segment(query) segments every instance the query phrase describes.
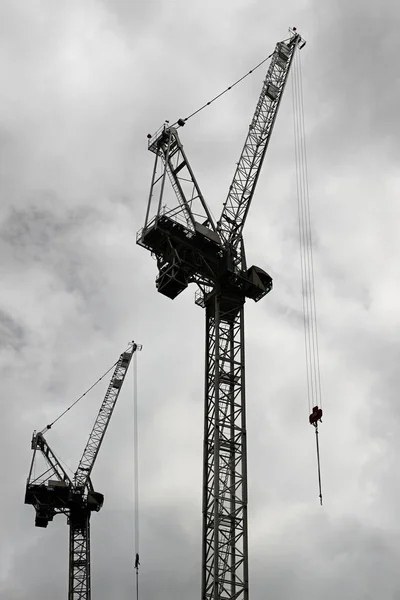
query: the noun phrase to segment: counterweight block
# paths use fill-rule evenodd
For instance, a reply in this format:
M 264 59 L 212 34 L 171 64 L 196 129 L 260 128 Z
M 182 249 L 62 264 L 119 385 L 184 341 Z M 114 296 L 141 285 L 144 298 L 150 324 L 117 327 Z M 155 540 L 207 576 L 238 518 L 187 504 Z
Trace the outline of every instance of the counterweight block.
M 220 244 L 216 234 L 203 225 L 196 224 L 196 231 L 192 231 L 170 217 L 163 216 L 158 219 L 154 219 L 147 227 L 138 233 L 138 244 L 151 251 L 157 258 L 159 270 L 159 274 L 156 280 L 156 287 L 159 292 L 171 299 L 176 298 L 191 282 L 202 281 L 211 287 L 220 290 L 225 297 L 250 298 L 257 302 L 272 290 L 272 277 L 258 266 L 252 266 L 245 271 L 236 271 L 229 252 Z

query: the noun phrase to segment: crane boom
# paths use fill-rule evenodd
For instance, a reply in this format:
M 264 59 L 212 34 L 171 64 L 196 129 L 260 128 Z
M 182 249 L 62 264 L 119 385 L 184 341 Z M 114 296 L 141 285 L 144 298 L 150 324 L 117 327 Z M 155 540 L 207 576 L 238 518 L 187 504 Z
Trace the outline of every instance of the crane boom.
M 290 39 L 277 43 L 267 72 L 244 146 L 218 223 L 218 231 L 224 245 L 229 247 L 233 255 L 235 266 L 242 265 L 242 231 L 255 190 L 258 179 L 276 118 L 283 91 L 287 81 L 290 68 L 296 47 L 302 47 L 305 43 L 298 33 L 294 33 Z
M 77 488 L 84 488 L 90 481 L 90 475 L 103 440 L 128 369 L 134 352 L 137 348 L 137 344 L 133 344 L 131 348 L 121 354 L 118 361 L 103 401 L 100 408 L 74 477 L 74 483 Z

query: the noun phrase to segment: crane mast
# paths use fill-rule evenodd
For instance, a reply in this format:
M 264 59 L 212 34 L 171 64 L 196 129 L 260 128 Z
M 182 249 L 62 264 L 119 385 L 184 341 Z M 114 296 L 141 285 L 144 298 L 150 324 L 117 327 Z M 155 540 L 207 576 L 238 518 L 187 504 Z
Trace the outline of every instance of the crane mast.
M 112 415 L 133 355 L 141 347 L 133 342 L 129 349 L 120 355 L 116 365 L 107 390 L 73 479 L 69 478 L 62 466 L 41 432 L 33 434 L 32 442 L 33 456 L 26 489 L 25 502 L 34 506 L 36 514 L 35 525 L 39 527 L 47 527 L 48 522 L 53 520 L 55 514 L 66 514 L 69 526 L 69 573 L 68 600 L 91 600 L 90 549 L 90 518 L 93 511 L 99 512 L 103 504 L 104 495 L 94 490 L 90 476 Z M 37 450 L 41 452 L 50 468 L 34 479 L 33 472 Z
M 294 29 L 289 38 L 276 45 L 246 141 L 220 218 L 215 229 L 175 128 L 166 123 L 149 141 L 149 149 L 156 155 L 144 228 L 138 232 L 137 243 L 155 255 L 159 272 L 156 281 L 157 291 L 173 299 L 191 283 L 198 284 L 195 303 L 205 309 L 206 319 L 203 468 L 202 533 L 202 600 L 248 600 L 247 449 L 246 428 L 244 306 L 247 297 L 257 301 L 272 290 L 272 278 L 258 266 L 246 267 L 242 232 L 258 179 L 296 47 L 304 46 L 304 41 Z M 168 174 L 179 202 L 175 207 L 163 207 L 164 184 Z M 184 203 L 179 186 L 179 173 L 184 166 L 189 173 L 187 181 L 195 192 Z M 171 159 L 177 147 L 185 159 L 171 168 Z M 195 214 L 190 203 L 191 197 L 199 198 L 202 210 Z

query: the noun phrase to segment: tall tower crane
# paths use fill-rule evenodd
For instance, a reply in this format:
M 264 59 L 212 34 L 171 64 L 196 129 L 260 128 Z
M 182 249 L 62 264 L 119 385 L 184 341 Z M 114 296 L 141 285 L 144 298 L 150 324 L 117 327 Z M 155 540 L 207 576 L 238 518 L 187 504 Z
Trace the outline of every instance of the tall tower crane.
M 247 298 L 258 301 L 272 290 L 272 278 L 258 266 L 247 267 L 242 233 L 267 149 L 295 51 L 306 44 L 293 27 L 288 38 L 276 44 L 246 140 L 219 221 L 215 224 L 201 192 L 178 135 L 178 128 L 186 123 L 182 118 L 172 127 L 167 121 L 153 136 L 149 135 L 148 149 L 156 155 L 144 227 L 138 232 L 137 243 L 151 252 L 157 260 L 158 273 L 156 283 L 157 291 L 174 300 L 191 282 L 198 285 L 195 302 L 206 310 L 205 404 L 202 514 L 202 600 L 248 600 L 247 466 L 246 443 L 244 314 L 244 305 Z M 173 207 L 163 206 L 164 187 L 168 175 L 179 203 Z
M 94 490 L 91 479 L 91 474 L 120 392 L 134 352 L 142 348 L 133 342 L 129 349 L 120 355 L 107 390 L 73 479 L 69 477 L 59 460 L 48 444 L 42 432 L 34 432 L 32 439 L 33 456 L 26 488 L 25 503 L 33 505 L 36 513 L 35 526 L 45 528 L 56 514 L 66 514 L 69 526 L 69 577 L 68 600 L 91 600 L 90 551 L 90 518 L 93 511 L 97 512 L 103 507 L 104 495 Z M 48 466 L 47 470 L 38 477 L 34 477 L 34 468 L 37 451 L 42 454 Z

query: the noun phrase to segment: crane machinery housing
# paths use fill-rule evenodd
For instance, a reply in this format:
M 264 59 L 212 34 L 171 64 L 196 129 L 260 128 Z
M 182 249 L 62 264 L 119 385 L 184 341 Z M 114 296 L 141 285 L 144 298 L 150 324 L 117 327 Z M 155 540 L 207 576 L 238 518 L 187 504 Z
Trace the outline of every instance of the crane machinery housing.
M 152 253 L 157 260 L 158 274 L 155 287 L 162 294 L 174 300 L 191 282 L 197 284 L 195 303 L 205 309 L 206 319 L 205 409 L 203 458 L 202 541 L 202 600 L 248 600 L 247 450 L 246 443 L 244 307 L 247 297 L 257 302 L 272 290 L 271 276 L 258 266 L 247 266 L 243 238 L 243 229 L 253 197 L 295 51 L 306 43 L 293 27 L 288 38 L 276 44 L 242 151 L 219 221 L 215 223 L 191 168 L 177 131 L 186 122 L 181 118 L 171 127 L 167 121 L 154 135 L 148 135 L 148 149 L 156 154 L 144 226 L 137 234 L 137 243 Z M 167 176 L 179 202 L 174 206 L 164 206 L 163 197 Z
M 116 364 L 113 374 L 73 479 L 68 476 L 60 461 L 50 447 L 42 432 L 34 432 L 31 444 L 33 455 L 25 493 L 25 504 L 33 505 L 35 512 L 35 526 L 45 528 L 56 514 L 66 514 L 69 526 L 69 575 L 68 600 L 91 600 L 90 549 L 90 519 L 92 512 L 97 512 L 103 507 L 104 495 L 94 490 L 91 478 L 91 474 L 124 381 L 133 355 L 141 346 L 133 342 L 127 350 L 121 354 Z M 34 477 L 34 468 L 37 451 L 41 453 L 49 468 L 38 477 Z

